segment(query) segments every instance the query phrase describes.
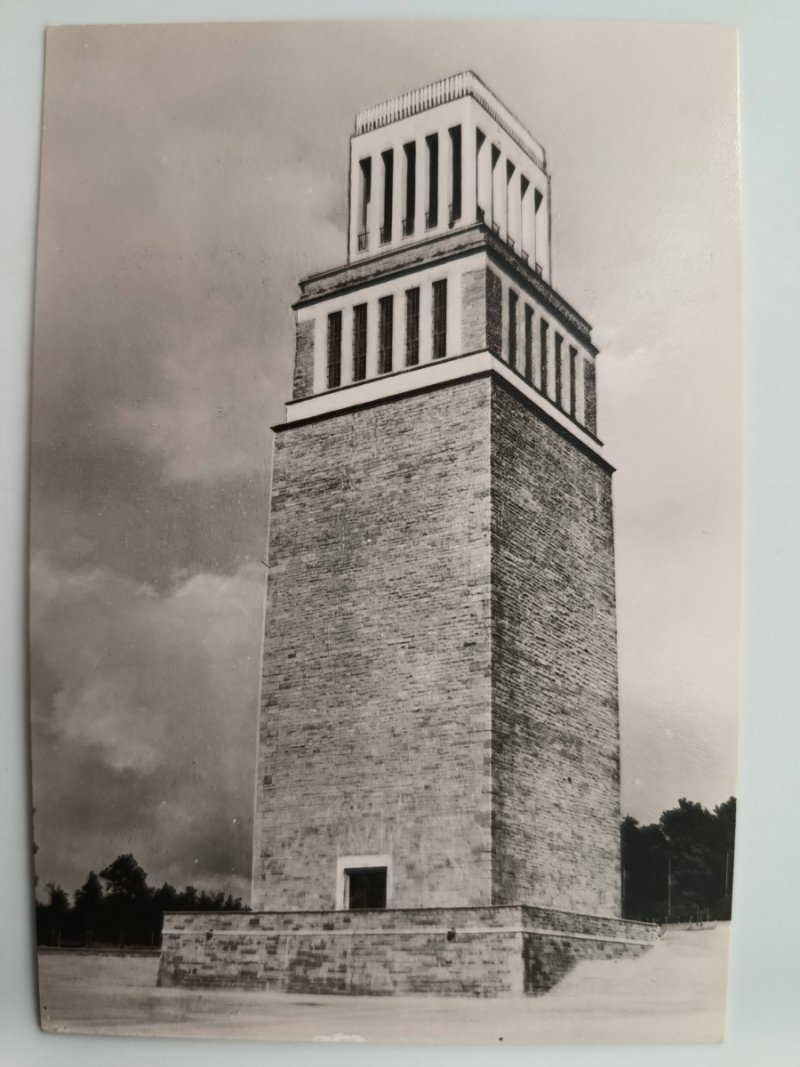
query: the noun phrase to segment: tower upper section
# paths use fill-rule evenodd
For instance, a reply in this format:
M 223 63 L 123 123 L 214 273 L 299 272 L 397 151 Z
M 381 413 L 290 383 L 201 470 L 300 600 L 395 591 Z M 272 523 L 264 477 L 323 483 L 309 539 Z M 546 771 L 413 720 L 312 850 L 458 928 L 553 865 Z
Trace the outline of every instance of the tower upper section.
M 359 113 L 351 141 L 348 252 L 345 264 L 301 279 L 297 303 L 293 396 L 288 405 L 287 422 L 296 423 L 486 373 L 504 378 L 521 396 L 583 446 L 598 454 L 596 379 L 596 352 L 589 324 L 551 285 L 550 187 L 543 148 L 474 74 L 467 71 Z
M 550 215 L 549 186 L 544 149 L 473 72 L 463 72 L 360 112 L 357 116 L 350 154 L 350 202 L 348 261 L 352 262 L 483 222 L 540 275 L 550 282 Z

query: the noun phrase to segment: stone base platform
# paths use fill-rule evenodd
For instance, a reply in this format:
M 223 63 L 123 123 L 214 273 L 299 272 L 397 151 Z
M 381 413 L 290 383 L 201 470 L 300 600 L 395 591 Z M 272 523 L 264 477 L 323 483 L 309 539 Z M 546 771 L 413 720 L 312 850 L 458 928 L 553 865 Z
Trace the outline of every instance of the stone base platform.
M 158 985 L 268 990 L 307 994 L 349 994 L 354 995 L 423 994 L 491 997 L 546 993 L 580 960 L 639 956 L 658 939 L 657 925 L 522 905 L 487 907 L 294 912 L 165 913 Z

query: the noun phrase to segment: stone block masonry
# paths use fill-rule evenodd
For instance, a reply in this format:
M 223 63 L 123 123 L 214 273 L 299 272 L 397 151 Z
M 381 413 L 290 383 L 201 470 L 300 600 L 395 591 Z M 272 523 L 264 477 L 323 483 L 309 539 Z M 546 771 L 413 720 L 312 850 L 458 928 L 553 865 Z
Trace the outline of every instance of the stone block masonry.
M 458 382 L 441 389 L 287 428 L 277 435 L 274 460 L 255 849 L 253 906 L 260 909 L 334 908 L 339 856 L 390 854 L 389 907 L 491 904 L 490 485 L 490 393 L 488 379 Z
M 657 940 L 658 928 L 649 924 L 623 922 L 539 908 L 511 907 L 412 909 L 350 912 L 174 913 L 165 915 L 159 984 L 198 987 L 260 989 L 299 994 L 512 996 L 544 994 L 581 959 L 638 956 Z
M 619 823 L 619 757 L 615 592 L 610 468 L 550 425 L 499 378 L 493 383 L 491 444 L 492 530 L 491 542 L 492 646 L 493 903 L 534 903 L 607 915 L 620 914 Z
M 515 904 L 543 905 L 612 916 L 619 914 L 619 760 L 610 469 L 497 376 L 489 375 L 288 428 L 277 437 L 273 481 L 270 570 L 264 664 L 253 906 L 260 909 L 337 908 L 337 865 L 343 856 L 389 856 L 388 907 Z

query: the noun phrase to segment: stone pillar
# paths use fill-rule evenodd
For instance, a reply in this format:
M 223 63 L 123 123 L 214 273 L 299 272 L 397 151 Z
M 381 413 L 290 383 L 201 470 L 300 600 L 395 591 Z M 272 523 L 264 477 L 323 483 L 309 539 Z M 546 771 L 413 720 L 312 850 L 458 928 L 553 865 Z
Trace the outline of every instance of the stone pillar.
M 584 412 L 583 424 L 590 433 L 596 435 L 597 427 L 597 410 L 595 365 L 593 357 L 587 356 L 583 360 Z
M 315 322 L 312 318 L 302 322 L 296 322 L 296 350 L 293 381 L 293 399 L 299 399 L 312 395 L 314 388 L 314 360 L 315 348 L 314 344 Z
M 514 243 L 515 252 L 522 252 L 522 220 L 520 214 L 522 205 L 522 197 L 520 191 L 522 176 L 515 168 L 511 176 L 511 180 L 507 182 L 506 193 L 508 208 L 508 227 L 509 237 Z
M 476 218 L 477 190 L 476 159 L 476 128 L 473 122 L 463 122 L 462 130 L 462 222 L 470 223 Z
M 502 285 L 500 277 L 491 270 L 487 270 L 486 285 L 486 347 L 500 359 L 503 350 L 502 333 L 503 316 L 502 311 Z
M 432 288 L 430 282 L 420 283 L 419 334 L 419 364 L 431 362 L 432 358 Z
M 490 141 L 484 137 L 477 163 L 477 205 L 480 210 L 477 215 L 480 222 L 482 210 L 482 219 L 487 225 L 491 224 L 492 185 L 491 162 L 491 151 L 492 147 Z
M 367 305 L 367 332 L 366 379 L 376 378 L 378 374 L 378 353 L 379 309 L 377 300 L 368 300 Z
M 341 366 L 341 384 L 346 385 L 351 383 L 353 379 L 353 309 L 349 307 L 342 310 Z
M 461 322 L 462 328 L 462 351 L 467 352 L 480 351 L 486 347 L 486 268 L 481 267 L 475 270 L 463 273 L 461 286 L 462 294 Z

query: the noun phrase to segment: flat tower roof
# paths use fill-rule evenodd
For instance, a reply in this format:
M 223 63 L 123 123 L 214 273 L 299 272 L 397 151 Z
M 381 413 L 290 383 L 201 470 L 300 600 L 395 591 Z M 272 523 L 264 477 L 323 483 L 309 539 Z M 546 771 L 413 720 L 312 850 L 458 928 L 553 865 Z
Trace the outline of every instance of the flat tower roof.
M 363 134 L 420 112 L 466 96 L 472 96 L 511 138 L 533 159 L 546 170 L 545 150 L 523 125 L 473 71 L 465 71 L 440 80 L 422 88 L 410 91 L 385 102 L 366 109 L 357 114 L 355 124 L 355 135 Z

